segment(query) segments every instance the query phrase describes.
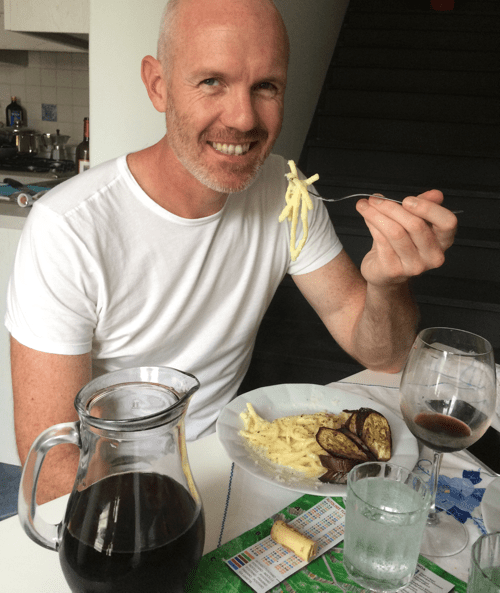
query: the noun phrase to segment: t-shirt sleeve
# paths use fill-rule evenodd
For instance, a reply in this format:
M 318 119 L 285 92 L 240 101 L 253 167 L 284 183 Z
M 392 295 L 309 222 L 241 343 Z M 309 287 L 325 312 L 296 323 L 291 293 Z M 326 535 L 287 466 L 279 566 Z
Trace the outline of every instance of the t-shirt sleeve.
M 42 203 L 37 203 L 27 218 L 19 243 L 7 293 L 5 325 L 15 340 L 31 348 L 43 352 L 74 355 L 91 351 L 93 334 L 97 319 L 98 275 L 95 264 L 84 243 L 61 216 L 44 207 Z
M 291 261 L 287 272 L 292 275 L 296 275 L 305 274 L 317 270 L 335 258 L 342 251 L 342 245 L 335 231 L 327 210 L 322 200 L 317 199 L 312 196 L 313 204 L 313 209 L 308 211 L 308 237 L 306 243 L 294 263 Z M 297 230 L 297 245 L 303 234 L 302 222 L 299 215 Z M 290 242 L 290 231 L 292 222 L 285 221 L 281 224 L 286 224 L 288 243 Z M 317 193 L 313 185 L 310 188 L 311 192 Z M 303 179 L 304 175 L 300 173 L 300 177 Z

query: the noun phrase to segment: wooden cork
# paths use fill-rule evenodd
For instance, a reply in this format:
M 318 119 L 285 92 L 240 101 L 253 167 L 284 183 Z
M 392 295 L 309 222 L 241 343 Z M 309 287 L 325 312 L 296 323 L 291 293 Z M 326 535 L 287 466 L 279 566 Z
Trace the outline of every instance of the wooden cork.
M 303 560 L 309 562 L 317 555 L 317 543 L 302 534 L 282 520 L 278 520 L 274 522 L 271 531 L 271 537 L 275 542 L 280 544 Z

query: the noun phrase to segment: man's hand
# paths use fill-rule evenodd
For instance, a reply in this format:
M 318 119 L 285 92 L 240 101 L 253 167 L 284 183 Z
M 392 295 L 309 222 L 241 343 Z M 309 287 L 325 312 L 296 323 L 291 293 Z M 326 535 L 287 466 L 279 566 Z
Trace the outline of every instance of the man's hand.
M 430 269 L 440 267 L 444 262 L 444 252 L 452 245 L 457 225 L 457 218 L 453 213 L 441 206 L 443 195 L 440 191 L 430 190 L 416 197 L 408 197 L 403 201 L 403 205 L 376 197 L 371 197 L 367 200 L 360 200 L 357 204 L 357 210 L 363 216 L 373 238 L 372 248 L 362 261 L 361 272 L 368 283 L 377 286 L 385 286 L 401 283 Z

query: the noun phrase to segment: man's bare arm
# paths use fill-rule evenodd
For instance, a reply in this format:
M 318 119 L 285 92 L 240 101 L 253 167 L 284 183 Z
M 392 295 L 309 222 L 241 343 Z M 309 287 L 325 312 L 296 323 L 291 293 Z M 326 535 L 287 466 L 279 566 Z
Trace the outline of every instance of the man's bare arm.
M 332 335 L 346 351 L 368 368 L 394 373 L 402 368 L 416 331 L 418 313 L 408 285 L 409 279 L 444 263 L 444 252 L 452 245 L 457 225 L 456 216 L 441 206 L 443 195 L 440 191 L 432 190 L 415 197 L 406 198 L 402 205 L 375 198 L 358 201 L 357 209 L 363 216 L 373 238 L 372 250 L 364 257 L 359 273 L 344 251 L 327 265 L 312 273 L 294 277 L 296 284 L 318 313 Z
M 336 258 L 318 270 L 311 273 L 292 277 L 298 287 L 316 311 L 331 334 L 342 348 L 367 368 L 385 372 L 397 372 L 402 366 L 415 336 L 418 314 L 416 307 L 406 283 L 380 290 L 376 287 L 368 286 L 358 269 L 343 250 Z
M 11 337 L 11 363 L 14 400 L 14 414 L 16 438 L 19 456 L 23 465 L 34 440 L 44 429 L 59 423 L 77 420 L 77 416 L 73 403 L 76 395 L 81 388 L 91 380 L 91 353 L 72 356 L 43 353 L 26 347 Z M 42 503 L 67 493 L 71 490 L 76 474 L 79 451 L 74 445 L 59 445 L 50 451 L 43 464 L 38 487 L 38 504 Z

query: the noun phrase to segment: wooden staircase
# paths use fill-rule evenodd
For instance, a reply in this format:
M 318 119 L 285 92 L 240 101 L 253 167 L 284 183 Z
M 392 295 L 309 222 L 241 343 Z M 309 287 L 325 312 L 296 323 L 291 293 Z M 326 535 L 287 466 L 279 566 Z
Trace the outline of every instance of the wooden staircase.
M 448 251 L 445 265 L 414 280 L 413 287 L 421 312 L 421 326 L 451 326 L 479 333 L 493 342 L 500 362 L 500 2 L 496 0 L 456 0 L 454 10 L 442 13 L 431 9 L 429 0 L 351 0 L 300 161 L 300 168 L 308 175 L 320 173 L 316 188 L 325 197 L 336 197 L 358 192 L 380 192 L 399 199 L 433 188 L 443 191 L 448 208 L 463 210 L 455 245 Z M 336 380 L 361 368 L 338 348 L 289 278 L 284 279 L 262 324 L 251 368 L 241 390 L 279 382 L 326 382 Z M 336 229 L 350 257 L 359 265 L 372 240 L 362 218 L 356 213 L 354 200 L 326 205 Z

